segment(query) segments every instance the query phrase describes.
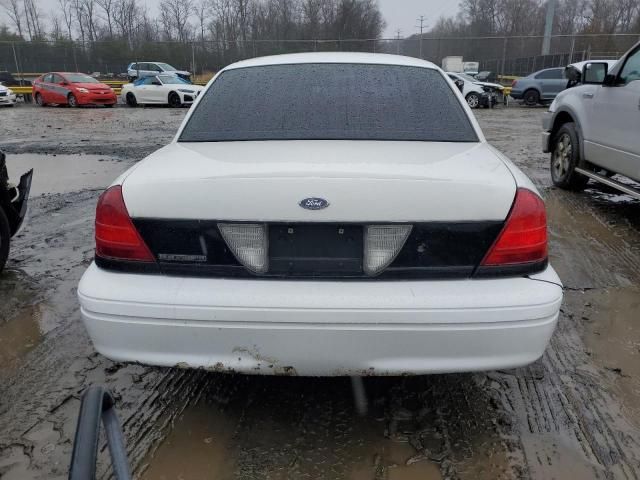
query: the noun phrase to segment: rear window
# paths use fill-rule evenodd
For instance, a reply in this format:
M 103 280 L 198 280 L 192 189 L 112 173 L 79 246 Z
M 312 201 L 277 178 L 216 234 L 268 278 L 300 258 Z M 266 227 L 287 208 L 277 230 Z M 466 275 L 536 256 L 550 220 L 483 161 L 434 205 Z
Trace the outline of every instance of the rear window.
M 539 79 L 563 79 L 564 77 L 564 70 L 562 69 L 552 69 L 554 70 L 549 70 L 543 71 L 534 78 Z
M 275 65 L 234 69 L 223 72 L 205 93 L 181 134 L 180 142 L 204 142 L 258 140 L 379 140 L 469 142 L 478 142 L 477 136 L 466 113 L 449 85 L 437 70 L 415 67 L 359 64 L 297 64 L 293 65 Z

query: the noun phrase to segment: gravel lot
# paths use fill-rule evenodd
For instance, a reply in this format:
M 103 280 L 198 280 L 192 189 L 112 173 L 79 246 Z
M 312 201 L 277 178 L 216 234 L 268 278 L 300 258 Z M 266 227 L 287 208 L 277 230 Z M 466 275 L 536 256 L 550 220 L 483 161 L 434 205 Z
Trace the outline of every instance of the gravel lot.
M 14 243 L 7 270 L 0 276 L 0 479 L 66 479 L 81 391 L 92 382 L 106 384 L 115 393 L 132 464 L 141 479 L 311 478 L 316 479 L 639 478 L 640 467 L 640 203 L 596 186 L 579 195 L 560 191 L 550 186 L 547 156 L 539 151 L 540 109 L 513 107 L 476 111 L 490 143 L 509 156 L 535 181 L 546 199 L 549 211 L 552 261 L 567 287 L 560 325 L 545 356 L 530 367 L 512 371 L 403 378 L 365 378 L 370 407 L 367 416 L 356 416 L 349 379 L 328 379 L 248 377 L 114 363 L 95 353 L 81 322 L 75 295 L 77 282 L 93 255 L 92 222 L 98 193 L 121 172 L 171 139 L 187 110 L 154 108 L 76 109 L 21 106 L 0 111 L 0 147 L 8 153 L 9 170 L 17 174 L 35 165 L 34 193 L 29 221 Z M 110 477 L 104 448 L 99 478 Z

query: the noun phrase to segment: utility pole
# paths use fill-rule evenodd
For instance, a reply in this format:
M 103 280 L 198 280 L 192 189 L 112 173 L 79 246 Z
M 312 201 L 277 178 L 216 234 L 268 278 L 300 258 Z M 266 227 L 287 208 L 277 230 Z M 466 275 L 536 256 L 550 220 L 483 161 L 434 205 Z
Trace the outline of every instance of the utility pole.
M 425 25 L 425 17 L 426 16 L 422 15 L 417 19 L 420 23 L 419 27 L 420 29 L 419 50 L 419 55 L 420 59 L 423 59 L 423 33 Z
M 550 55 L 551 39 L 556 7 L 557 0 L 548 0 L 547 5 L 545 28 L 542 50 L 542 55 Z
M 401 35 L 401 31 L 399 28 L 396 33 L 396 34 L 397 54 L 400 55 L 400 45 Z

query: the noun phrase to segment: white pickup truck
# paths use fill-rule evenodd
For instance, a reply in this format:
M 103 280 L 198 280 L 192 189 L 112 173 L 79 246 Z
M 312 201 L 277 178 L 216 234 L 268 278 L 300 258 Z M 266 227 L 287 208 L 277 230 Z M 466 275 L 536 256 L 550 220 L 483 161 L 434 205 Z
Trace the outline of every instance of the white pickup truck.
M 551 153 L 551 175 L 554 184 L 561 188 L 578 191 L 584 188 L 590 179 L 600 182 L 640 199 L 640 189 L 612 178 L 618 174 L 640 183 L 640 42 L 609 70 L 609 65 L 604 62 L 590 62 L 583 66 L 581 84 L 560 93 L 551 105 L 543 120 L 543 135 L 542 142 L 544 152 Z

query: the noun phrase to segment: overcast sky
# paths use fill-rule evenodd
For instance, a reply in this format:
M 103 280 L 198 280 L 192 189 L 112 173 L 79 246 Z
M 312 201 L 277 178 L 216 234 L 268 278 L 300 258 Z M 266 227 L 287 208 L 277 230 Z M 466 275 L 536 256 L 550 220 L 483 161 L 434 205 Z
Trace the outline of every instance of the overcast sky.
M 394 38 L 397 34 L 399 28 L 403 37 L 407 37 L 420 31 L 416 26 L 420 24 L 417 19 L 421 15 L 425 15 L 427 28 L 433 26 L 439 17 L 443 15 L 448 16 L 455 15 L 458 10 L 458 0 L 378 0 L 380 8 L 387 23 L 387 25 L 384 35 L 387 38 Z M 36 2 L 42 6 L 47 15 L 58 6 L 57 0 L 36 0 Z M 145 4 L 150 10 L 155 11 L 160 0 L 144 0 L 140 3 Z
M 456 14 L 458 10 L 458 0 L 378 0 L 381 11 L 387 23 L 387 27 L 384 36 L 391 39 L 397 35 L 397 30 L 400 28 L 402 37 L 407 37 L 415 33 L 419 33 L 419 29 L 415 27 L 419 25 L 418 17 L 425 14 L 427 27 L 432 27 L 440 16 L 451 16 Z

